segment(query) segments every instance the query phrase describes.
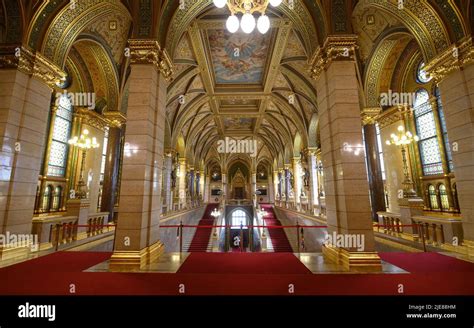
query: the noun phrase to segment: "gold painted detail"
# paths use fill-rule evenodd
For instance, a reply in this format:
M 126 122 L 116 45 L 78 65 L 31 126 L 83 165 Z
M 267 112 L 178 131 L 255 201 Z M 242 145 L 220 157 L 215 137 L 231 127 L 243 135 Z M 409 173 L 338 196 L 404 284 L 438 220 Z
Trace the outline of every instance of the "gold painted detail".
M 98 129 L 105 132 L 105 128 L 110 124 L 106 118 L 92 110 L 90 110 L 86 108 L 78 107 L 76 110 L 75 115 L 76 117 L 81 118 L 83 123 Z
M 130 54 L 130 59 L 132 64 L 150 64 L 155 66 L 163 75 L 168 81 L 170 81 L 174 72 L 173 65 L 171 60 L 166 50 L 161 48 L 159 44 L 156 40 L 145 40 L 133 39 L 129 40 Z
M 403 120 L 407 115 L 411 114 L 412 109 L 402 106 L 395 106 L 385 110 L 375 117 L 375 119 L 381 129 L 394 123 Z
M 107 111 L 103 113 L 104 117 L 109 126 L 119 128 L 125 124 L 126 122 L 126 117 L 122 112 L 116 111 Z
M 34 53 L 34 52 L 22 46 L 21 47 L 9 46 L 2 46 L 0 49 L 0 68 L 15 68 L 44 82 L 50 87 L 52 88 L 56 87 L 59 82 L 63 81 L 66 77 L 66 73 L 61 69 L 38 52 Z
M 376 123 L 376 119 L 379 114 L 380 114 L 381 110 L 381 108 L 377 107 L 370 107 L 362 109 L 361 114 L 363 125 L 374 124 Z
M 461 40 L 459 43 L 452 46 L 431 61 L 425 68 L 428 73 L 434 80 L 438 82 L 444 79 L 448 75 L 454 71 L 459 70 L 468 65 L 474 62 L 474 48 L 472 35 Z
M 313 79 L 317 79 L 324 70 L 326 70 L 333 61 L 356 61 L 356 51 L 358 47 L 356 43 L 357 39 L 357 35 L 339 35 L 337 36 L 328 36 L 322 47 L 319 47 L 309 62 L 311 67 L 310 74 Z

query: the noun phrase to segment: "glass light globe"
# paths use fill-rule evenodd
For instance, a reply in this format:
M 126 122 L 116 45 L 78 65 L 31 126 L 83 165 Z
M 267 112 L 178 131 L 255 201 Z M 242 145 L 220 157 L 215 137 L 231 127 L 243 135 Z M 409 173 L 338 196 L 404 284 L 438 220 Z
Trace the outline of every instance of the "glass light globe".
M 235 33 L 238 30 L 239 26 L 239 20 L 236 15 L 232 15 L 230 16 L 229 16 L 226 22 L 226 26 L 227 30 L 231 33 Z
M 257 27 L 258 31 L 262 34 L 264 34 L 269 30 L 270 26 L 270 21 L 267 15 L 261 15 L 258 19 L 257 23 Z
M 252 32 L 255 29 L 256 23 L 255 19 L 252 14 L 248 13 L 247 13 L 243 15 L 241 21 L 241 28 L 244 33 L 248 34 Z
M 214 5 L 218 8 L 222 8 L 226 5 L 227 1 L 228 0 L 213 0 Z
M 279 6 L 282 2 L 282 0 L 271 0 L 269 1 L 272 6 L 275 7 Z

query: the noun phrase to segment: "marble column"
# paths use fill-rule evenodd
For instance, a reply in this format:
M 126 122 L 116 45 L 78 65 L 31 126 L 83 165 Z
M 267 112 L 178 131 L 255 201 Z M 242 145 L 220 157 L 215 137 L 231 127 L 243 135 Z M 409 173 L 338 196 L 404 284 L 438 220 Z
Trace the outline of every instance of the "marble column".
M 366 108 L 363 115 L 364 125 L 364 138 L 369 182 L 371 205 L 372 219 L 376 222 L 378 222 L 378 217 L 377 212 L 381 211 L 385 211 L 384 187 L 382 174 L 382 170 L 380 165 L 378 144 L 377 139 L 377 133 L 374 118 L 381 110 L 378 108 L 371 109 Z
M 186 168 L 187 167 L 186 162 L 186 158 L 179 158 L 179 173 L 177 178 L 178 180 L 178 190 L 179 204 L 179 208 L 181 208 L 185 207 L 187 199 L 186 190 L 186 177 L 187 173 Z
M 205 203 L 209 203 L 210 201 L 209 197 L 210 193 L 210 180 L 211 178 L 209 174 L 207 174 L 205 175 L 204 192 L 204 198 L 203 198 Z
M 281 196 L 280 186 L 279 179 L 279 174 L 278 170 L 274 170 L 276 171 L 273 171 L 273 175 L 274 193 L 274 201 L 278 201 Z
M 355 53 L 356 41 L 357 36 L 329 36 L 326 40 L 323 47 L 319 49 L 312 59 L 313 71 L 313 76 L 316 80 L 316 88 L 318 95 L 318 104 L 320 121 L 321 149 L 321 154 L 324 167 L 324 180 L 326 196 L 326 205 L 328 232 L 328 236 L 359 238 L 363 243 L 358 248 L 352 243 L 340 245 L 334 242 L 323 245 L 323 253 L 326 258 L 341 264 L 350 269 L 366 271 L 381 271 L 381 262 L 375 250 L 375 243 L 370 210 L 367 175 L 363 151 L 358 153 L 346 151 L 346 144 L 356 145 L 362 143 L 362 129 L 359 98 L 359 83 L 357 77 Z
M 227 194 L 227 175 L 224 173 L 221 174 L 222 178 L 222 191 L 221 198 L 224 205 L 226 200 Z
M 50 62 L 42 56 L 21 48 L 19 58 L 14 55 L 15 49 L 0 58 L 0 87 L 0 160 L 0 234 L 31 234 L 32 218 L 34 210 L 36 191 L 44 152 L 48 118 L 51 102 L 52 85 L 65 75 L 55 64 Z M 0 247 L 0 259 L 18 255 L 27 249 L 11 249 Z
M 439 82 L 439 88 L 444 111 L 448 134 L 451 145 L 454 170 L 462 219 L 464 238 L 464 245 L 468 246 L 468 254 L 474 257 L 474 135 L 474 60 L 472 56 L 474 44 L 471 36 L 459 42 L 458 56 L 454 57 L 451 48 L 427 65 L 428 70 L 433 78 Z
M 109 212 L 109 221 L 112 221 L 114 217 L 114 210 L 117 199 L 117 189 L 119 176 L 119 172 L 121 152 L 121 141 L 123 129 L 119 127 L 110 127 L 108 133 L 108 139 L 106 159 L 104 175 L 103 187 L 100 206 L 102 212 Z
M 287 165 L 285 164 L 284 174 L 285 200 L 288 204 L 288 202 L 290 198 L 289 192 L 290 194 L 290 175 L 289 164 Z
M 161 211 L 162 172 L 163 168 L 164 142 L 167 82 L 164 77 L 169 77 L 171 64 L 156 41 L 150 40 L 130 40 L 129 45 L 131 52 L 130 63 L 129 94 L 125 140 L 135 151 L 129 156 L 124 156 L 122 167 L 122 174 L 120 194 L 119 214 L 115 239 L 115 249 L 110 261 L 110 271 L 137 270 L 156 260 L 164 250 L 163 244 L 159 240 L 159 223 Z
M 270 203 L 274 202 L 275 196 L 275 188 L 274 179 L 274 175 L 272 171 L 270 171 L 270 172 L 268 175 L 268 181 L 267 179 L 268 185 L 267 183 L 268 189 L 268 202 Z
M 301 201 L 300 197 L 301 195 L 302 181 L 301 172 L 300 157 L 296 157 L 292 159 L 293 172 L 294 184 L 295 209 L 299 210 L 299 208 Z
M 312 213 L 315 215 L 319 214 L 319 207 L 320 203 L 319 196 L 319 187 L 317 167 L 317 163 L 316 150 L 314 149 L 308 149 L 308 164 L 310 172 L 310 182 L 309 180 L 310 188 L 310 196 L 311 202 L 310 207 L 311 205 Z
M 256 172 L 252 172 L 251 177 L 251 183 L 252 185 L 251 192 L 252 200 L 255 207 L 257 204 L 258 195 L 256 195 L 257 185 L 257 181 Z
M 169 153 L 164 156 L 163 182 L 164 200 L 164 204 L 166 204 L 167 210 L 168 212 L 173 210 L 172 209 L 172 194 L 171 196 L 172 188 L 172 181 L 171 177 L 173 169 L 173 153 Z

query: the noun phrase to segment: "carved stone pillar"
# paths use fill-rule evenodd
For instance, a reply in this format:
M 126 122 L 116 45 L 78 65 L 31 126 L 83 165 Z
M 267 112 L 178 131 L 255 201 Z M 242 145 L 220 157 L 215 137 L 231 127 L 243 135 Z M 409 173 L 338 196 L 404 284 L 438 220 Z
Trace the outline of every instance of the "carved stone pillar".
M 186 204 L 187 199 L 186 190 L 186 158 L 179 158 L 179 171 L 177 175 L 178 181 L 178 187 L 179 207 L 181 208 L 185 206 Z
M 353 152 L 346 151 L 346 144 L 357 145 L 362 144 L 362 139 L 359 94 L 359 85 L 357 77 L 355 56 L 356 36 L 349 36 L 329 36 L 326 40 L 323 47 L 318 50 L 312 60 L 313 76 L 316 80 L 316 88 L 318 95 L 318 104 L 320 119 L 321 143 L 321 154 L 324 167 L 324 178 L 326 197 L 326 204 L 328 231 L 329 236 L 348 236 L 363 239 L 363 247 L 356 247 L 352 244 L 346 244 L 342 247 L 334 243 L 326 243 L 323 247 L 324 256 L 343 265 L 348 268 L 367 271 L 372 270 L 381 270 L 381 264 L 380 259 L 375 251 L 375 243 L 370 210 L 367 175 L 363 152 L 357 154 Z
M 37 185 L 44 153 L 48 118 L 51 102 L 51 94 L 54 84 L 64 78 L 65 74 L 62 70 L 39 53 L 35 54 L 24 48 L 19 48 L 19 56 L 15 56 L 15 47 L 1 50 L 5 54 L 0 56 L 0 88 L 2 97 L 0 97 L 0 145 L 0 168 L 2 173 L 0 177 L 0 233 L 4 235 L 8 233 L 13 234 L 30 234 L 31 232 Z M 0 259 L 23 254 L 27 249 L 4 248 L 0 245 Z
M 125 141 L 134 146 L 134 153 L 130 156 L 125 156 L 123 160 L 120 196 L 119 213 L 115 241 L 115 249 L 110 261 L 110 270 L 114 271 L 127 270 L 138 270 L 156 259 L 164 250 L 163 244 L 159 240 L 159 222 L 161 211 L 162 169 L 163 161 L 167 81 L 165 79 L 171 75 L 171 63 L 166 53 L 162 50 L 157 41 L 149 40 L 129 40 L 129 46 L 131 53 L 130 59 L 131 65 L 130 80 Z
M 459 203 L 462 216 L 464 236 L 464 245 L 468 246 L 468 254 L 474 257 L 474 201 L 474 152 L 474 101 L 472 96 L 474 92 L 474 42 L 471 35 L 459 42 L 455 53 L 451 47 L 427 65 L 426 69 L 438 84 L 443 105 L 448 134 L 452 147 L 452 153 Z
M 307 153 L 308 159 L 309 176 L 310 194 L 311 204 L 310 204 L 312 212 L 315 216 L 319 214 L 319 207 L 320 203 L 319 196 L 319 187 L 317 167 L 317 163 L 316 150 L 314 149 L 308 149 Z

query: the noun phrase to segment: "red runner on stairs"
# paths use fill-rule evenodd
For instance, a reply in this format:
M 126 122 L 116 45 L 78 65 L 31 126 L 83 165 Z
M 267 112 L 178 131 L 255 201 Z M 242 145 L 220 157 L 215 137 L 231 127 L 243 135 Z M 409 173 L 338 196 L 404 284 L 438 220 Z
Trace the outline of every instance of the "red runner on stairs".
M 293 252 L 291 245 L 283 228 L 271 228 L 268 229 L 271 241 L 273 246 L 274 252 Z M 267 213 L 264 218 L 265 225 L 270 226 L 281 226 L 280 221 L 276 217 L 273 209 L 271 205 L 267 204 L 261 204 L 261 206 Z
M 210 236 L 213 228 L 197 228 L 191 243 L 189 247 L 188 252 L 206 252 L 208 247 Z M 213 225 L 215 219 L 210 213 L 219 206 L 216 204 L 208 204 L 206 209 L 201 219 L 198 224 L 200 226 L 208 226 Z

